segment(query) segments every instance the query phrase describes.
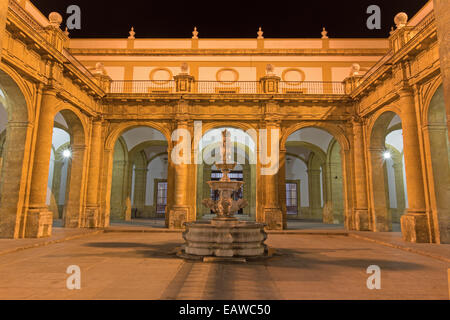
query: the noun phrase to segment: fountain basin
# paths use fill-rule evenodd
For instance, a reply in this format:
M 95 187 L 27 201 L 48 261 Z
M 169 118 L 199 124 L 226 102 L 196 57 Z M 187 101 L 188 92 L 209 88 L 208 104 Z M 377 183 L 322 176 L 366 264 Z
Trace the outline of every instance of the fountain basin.
M 185 223 L 186 229 L 182 236 L 185 239 L 184 252 L 189 255 L 200 256 L 205 257 L 209 256 L 216 257 L 255 257 L 265 255 L 267 246 L 264 243 L 267 238 L 267 234 L 264 230 L 265 225 L 261 223 L 239 221 L 239 220 L 231 218 L 220 218 L 209 221 L 202 221 L 189 223 Z

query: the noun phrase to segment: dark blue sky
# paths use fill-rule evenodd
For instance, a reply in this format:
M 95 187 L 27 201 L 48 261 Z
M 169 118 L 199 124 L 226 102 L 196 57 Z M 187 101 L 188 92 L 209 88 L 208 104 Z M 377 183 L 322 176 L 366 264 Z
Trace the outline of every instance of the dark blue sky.
M 71 37 L 103 37 L 107 38 L 118 37 L 127 37 L 131 26 L 135 27 L 137 38 L 190 38 L 194 26 L 198 26 L 200 38 L 255 38 L 259 26 L 263 27 L 264 36 L 269 38 L 320 37 L 322 26 L 326 27 L 331 38 L 360 37 L 386 37 L 393 23 L 393 19 L 396 13 L 404 11 L 411 17 L 425 4 L 427 0 L 317 0 L 304 1 L 300 0 L 273 0 L 269 2 L 261 1 L 212 0 L 208 1 L 198 0 L 176 1 L 172 0 L 122 1 L 76 0 L 34 0 L 33 3 L 47 16 L 52 11 L 57 11 L 67 18 L 66 10 L 69 5 L 78 5 L 82 12 L 82 30 L 71 32 Z M 369 16 L 366 12 L 369 5 L 380 5 L 382 17 L 382 30 L 368 30 L 365 22 Z

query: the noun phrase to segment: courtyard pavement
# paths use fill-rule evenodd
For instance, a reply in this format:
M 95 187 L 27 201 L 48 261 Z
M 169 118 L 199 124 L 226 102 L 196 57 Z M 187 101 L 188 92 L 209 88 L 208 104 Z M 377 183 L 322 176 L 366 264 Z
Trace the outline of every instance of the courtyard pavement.
M 270 234 L 267 244 L 276 250 L 276 255 L 265 261 L 242 263 L 213 263 L 187 262 L 178 258 L 175 253 L 183 243 L 180 232 L 116 232 L 112 229 L 107 233 L 84 234 L 62 241 L 0 255 L 0 299 L 220 299 L 428 299 L 449 299 L 449 287 L 448 271 L 450 263 L 428 256 L 381 244 L 374 240 L 370 241 L 351 236 L 327 234 Z M 81 268 L 81 290 L 70 290 L 66 289 L 67 267 L 75 264 Z M 365 272 L 371 264 L 381 267 L 381 290 L 368 290 L 366 283 L 369 275 Z M 431 245 L 444 258 L 450 245 Z M 0 247 L 4 241 L 21 242 L 19 240 L 0 240 Z

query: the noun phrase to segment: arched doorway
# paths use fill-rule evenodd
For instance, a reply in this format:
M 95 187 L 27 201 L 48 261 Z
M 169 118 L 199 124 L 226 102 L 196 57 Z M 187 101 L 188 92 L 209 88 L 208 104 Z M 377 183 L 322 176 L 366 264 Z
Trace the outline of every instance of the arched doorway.
M 230 132 L 232 146 L 234 151 L 233 158 L 236 166 L 230 175 L 230 179 L 244 182 L 243 187 L 233 195 L 235 200 L 242 198 L 248 201 L 248 206 L 240 210 L 236 215 L 240 220 L 256 221 L 256 199 L 257 195 L 256 178 L 256 144 L 252 137 L 241 129 L 230 127 L 222 127 L 209 130 L 203 135 L 198 144 L 199 156 L 197 168 L 197 216 L 197 220 L 210 220 L 213 216 L 212 212 L 207 208 L 202 205 L 202 200 L 209 198 L 216 200 L 218 193 L 211 189 L 206 182 L 220 179 L 223 175 L 216 167 L 214 163 L 219 160 L 220 148 L 222 144 L 222 133 L 225 129 Z
M 49 210 L 53 212 L 54 226 L 63 226 L 69 228 L 75 228 L 84 227 L 84 202 L 85 192 L 84 188 L 86 176 L 86 135 L 84 126 L 78 115 L 68 109 L 60 110 L 55 116 L 52 138 L 52 146 L 50 159 L 46 201 Z
M 288 228 L 304 228 L 308 223 L 310 227 L 328 227 L 324 225 L 334 225 L 342 229 L 345 220 L 344 205 L 344 180 L 342 167 L 343 163 L 341 158 L 342 154 L 340 145 L 331 133 L 323 129 L 314 127 L 305 127 L 290 134 L 285 142 L 286 154 L 285 174 L 286 192 L 286 211 L 288 222 Z
M 431 163 L 431 170 L 430 174 L 433 182 L 430 186 L 430 195 L 434 226 L 436 237 L 436 242 L 441 243 L 450 243 L 450 230 L 449 232 L 450 219 L 450 147 L 447 122 L 447 118 L 442 85 L 440 85 L 434 94 L 430 102 L 427 115 L 428 121 L 425 127 L 425 131 L 429 139 L 428 154 L 427 161 Z
M 23 93 L 26 92 L 25 87 L 20 81 L 20 77 L 3 65 L 1 65 L 0 74 L 0 164 L 1 171 L 0 176 L 0 238 L 22 238 L 25 234 L 25 229 L 23 216 L 24 200 L 23 194 L 25 193 L 26 183 L 17 183 L 26 181 L 29 174 L 28 168 L 30 160 L 31 136 L 32 127 L 29 123 L 29 106 L 31 105 L 30 98 Z
M 374 124 L 370 138 L 370 148 L 369 146 L 371 171 L 372 207 L 373 231 L 385 232 L 390 231 L 401 231 L 400 223 L 400 219 L 408 205 L 403 148 L 403 139 L 401 119 L 396 113 L 389 111 L 380 115 Z
M 165 136 L 159 131 L 153 128 L 145 126 L 139 126 L 124 131 L 117 140 L 114 147 L 112 173 L 110 205 L 110 217 L 111 223 L 128 223 L 149 224 L 160 227 L 164 226 L 167 212 L 168 188 L 168 143 Z

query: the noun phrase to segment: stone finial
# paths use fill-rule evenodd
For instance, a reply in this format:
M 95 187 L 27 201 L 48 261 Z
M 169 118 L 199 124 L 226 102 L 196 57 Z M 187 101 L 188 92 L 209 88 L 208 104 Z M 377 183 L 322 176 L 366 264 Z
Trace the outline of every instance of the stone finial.
M 49 15 L 49 19 L 50 25 L 54 26 L 55 27 L 59 28 L 63 20 L 62 16 L 57 12 L 51 12 Z
M 107 75 L 107 73 L 105 69 L 104 64 L 100 62 L 98 62 L 98 64 L 97 62 L 93 71 L 93 74 L 96 75 Z
M 267 64 L 266 67 L 266 74 L 268 75 L 272 75 L 274 74 L 274 70 L 275 68 L 273 64 Z
M 134 28 L 133 26 L 129 32 L 129 36 L 128 39 L 133 40 L 135 39 L 135 36 L 136 34 L 134 30 Z
M 194 27 L 194 31 L 192 33 L 193 36 L 192 39 L 198 39 L 198 36 L 199 32 L 197 31 L 197 27 Z
M 395 16 L 394 21 L 396 25 L 397 29 L 401 29 L 401 28 L 405 27 L 408 21 L 408 15 L 402 11 Z
M 187 63 L 182 63 L 181 66 L 181 73 L 185 74 L 189 73 L 188 72 L 189 67 Z
M 257 39 L 264 39 L 263 34 L 265 33 L 263 32 L 261 27 L 259 27 L 259 31 L 257 33 L 258 36 Z
M 361 68 L 359 64 L 358 63 L 354 63 L 351 68 L 350 72 L 350 76 L 360 75 L 359 74 L 359 72 Z
M 395 32 L 394 27 L 391 27 L 390 34 L 391 35 Z
M 64 33 L 68 38 L 70 34 L 70 32 L 68 31 L 68 27 L 66 27 Z
M 322 37 L 322 39 L 328 39 L 328 35 L 327 37 L 328 32 L 327 32 L 325 27 L 323 27 L 323 29 L 321 33 Z

